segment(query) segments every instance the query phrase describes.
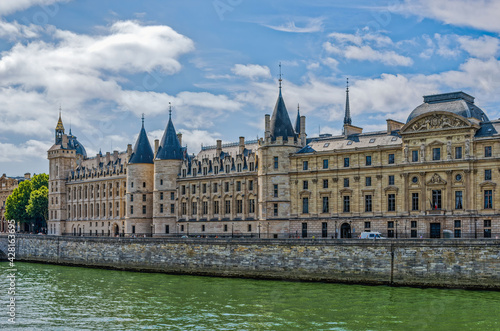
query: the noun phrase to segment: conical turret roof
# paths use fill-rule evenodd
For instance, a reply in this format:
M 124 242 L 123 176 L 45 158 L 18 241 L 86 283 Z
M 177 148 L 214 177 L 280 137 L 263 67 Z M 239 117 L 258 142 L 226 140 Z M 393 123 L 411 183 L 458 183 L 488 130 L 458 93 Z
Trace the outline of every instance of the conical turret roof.
M 182 160 L 182 153 L 181 146 L 176 133 L 171 117 L 171 112 L 170 110 L 169 120 L 163 136 L 160 143 L 156 157 L 156 159 L 161 160 Z
M 58 123 L 57 123 L 55 131 L 56 130 L 62 130 L 64 133 L 64 128 L 63 123 L 61 117 L 61 112 L 59 112 L 59 116 Z
M 297 115 L 295 125 L 295 130 L 296 134 L 300 134 L 300 108 L 298 104 L 297 111 Z
M 280 136 L 285 138 L 290 136 L 295 137 L 296 135 L 287 111 L 282 95 L 280 86 L 279 94 L 273 113 L 271 119 L 270 127 L 271 139 L 276 141 L 276 137 Z
M 136 142 L 134 149 L 129 161 L 130 164 L 147 163 L 153 164 L 154 154 L 152 149 L 144 127 L 144 117 L 143 119 L 142 127 Z

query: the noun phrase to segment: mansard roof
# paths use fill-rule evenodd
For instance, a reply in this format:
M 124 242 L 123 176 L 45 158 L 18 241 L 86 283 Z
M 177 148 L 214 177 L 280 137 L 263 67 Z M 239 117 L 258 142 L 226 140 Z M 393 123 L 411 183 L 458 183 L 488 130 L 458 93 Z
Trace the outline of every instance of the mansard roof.
M 183 155 L 182 149 L 179 141 L 170 115 L 168 123 L 161 141 L 157 152 L 156 159 L 161 160 L 181 160 Z
M 131 156 L 129 162 L 130 164 L 147 163 L 153 164 L 154 154 L 152 149 L 144 127 L 144 119 L 143 124 Z
M 287 111 L 282 95 L 280 86 L 279 95 L 271 118 L 270 129 L 271 136 L 271 140 L 276 140 L 277 137 L 285 137 L 283 138 L 292 137 L 296 137 L 296 135 Z

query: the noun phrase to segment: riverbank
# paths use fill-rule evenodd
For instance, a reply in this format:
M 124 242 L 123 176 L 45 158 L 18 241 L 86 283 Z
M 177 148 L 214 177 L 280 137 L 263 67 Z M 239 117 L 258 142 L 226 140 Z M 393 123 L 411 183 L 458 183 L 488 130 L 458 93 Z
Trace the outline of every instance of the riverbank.
M 20 261 L 35 262 L 163 273 L 303 281 L 313 281 L 401 286 L 434 287 L 500 290 L 500 240 L 381 240 L 377 241 L 353 239 L 349 240 L 294 240 L 272 239 L 193 239 L 119 238 L 66 237 L 54 236 L 16 235 L 16 259 Z M 6 242 L 6 237 L 0 237 L 0 251 Z

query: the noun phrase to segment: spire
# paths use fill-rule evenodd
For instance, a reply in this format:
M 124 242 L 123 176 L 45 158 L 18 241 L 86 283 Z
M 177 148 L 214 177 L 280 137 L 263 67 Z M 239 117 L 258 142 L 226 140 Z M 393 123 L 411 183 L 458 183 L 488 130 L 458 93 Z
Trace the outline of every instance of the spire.
M 142 119 L 142 127 L 138 137 L 132 154 L 129 161 L 130 164 L 147 163 L 153 164 L 154 155 L 148 138 L 146 132 L 144 128 L 144 113 Z
M 271 139 L 276 141 L 276 137 L 280 136 L 286 139 L 286 138 L 291 136 L 296 138 L 296 135 L 293 127 L 282 96 L 281 89 L 281 64 L 280 62 L 279 95 L 271 118 L 270 127 Z
M 182 150 L 181 145 L 178 138 L 171 118 L 172 111 L 172 107 L 169 101 L 169 120 L 156 155 L 156 159 L 161 160 L 182 160 Z
M 300 106 L 298 103 L 297 108 L 297 115 L 295 125 L 295 132 L 296 134 L 300 134 Z
M 56 126 L 56 130 L 62 130 L 64 134 L 64 128 L 63 123 L 61 117 L 61 106 L 59 109 L 59 117 L 58 122 Z
M 350 114 L 349 94 L 349 82 L 347 77 L 346 92 L 346 99 L 345 110 L 344 125 L 346 124 L 351 125 L 352 123 L 351 117 Z
M 281 65 L 281 61 L 279 64 L 279 93 L 281 96 L 282 82 L 282 78 Z

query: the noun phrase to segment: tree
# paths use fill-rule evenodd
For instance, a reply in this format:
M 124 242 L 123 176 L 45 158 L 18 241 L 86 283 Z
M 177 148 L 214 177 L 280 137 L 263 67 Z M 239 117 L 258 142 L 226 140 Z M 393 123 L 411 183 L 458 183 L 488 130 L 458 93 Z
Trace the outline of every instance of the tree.
M 34 176 L 31 181 L 22 181 L 19 185 L 7 199 L 5 209 L 6 207 L 5 216 L 7 220 L 14 220 L 22 224 L 28 224 L 32 231 L 43 231 L 46 227 L 46 221 L 48 217 L 48 174 L 40 174 Z M 34 228 L 30 225 L 34 224 Z

